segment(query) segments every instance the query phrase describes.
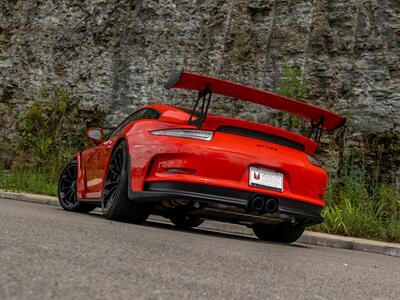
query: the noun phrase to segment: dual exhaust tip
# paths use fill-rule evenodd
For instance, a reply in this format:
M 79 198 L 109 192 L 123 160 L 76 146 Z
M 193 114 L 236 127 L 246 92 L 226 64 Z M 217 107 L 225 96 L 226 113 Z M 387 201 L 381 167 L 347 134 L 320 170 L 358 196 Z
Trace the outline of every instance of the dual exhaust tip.
M 268 212 L 269 213 L 273 213 L 277 211 L 278 207 L 278 200 L 274 198 L 271 198 L 257 195 L 250 200 L 249 204 L 249 208 L 254 211 L 256 211 L 260 213 Z

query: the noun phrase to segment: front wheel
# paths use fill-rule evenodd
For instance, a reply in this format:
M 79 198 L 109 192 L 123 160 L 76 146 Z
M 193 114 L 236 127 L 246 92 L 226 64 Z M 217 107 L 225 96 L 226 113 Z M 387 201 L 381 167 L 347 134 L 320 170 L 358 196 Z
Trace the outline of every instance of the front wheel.
M 260 240 L 277 242 L 286 243 L 292 243 L 299 239 L 303 233 L 305 229 L 305 225 L 295 225 L 284 223 L 280 223 L 282 224 L 275 225 L 255 224 L 253 227 L 253 232 Z
M 86 203 L 78 201 L 77 196 L 77 175 L 78 165 L 76 160 L 72 160 L 63 170 L 59 179 L 58 186 L 58 195 L 59 203 L 64 210 L 70 211 L 74 212 L 87 213 L 95 209 L 97 206 Z
M 108 168 L 104 185 L 101 202 L 103 214 L 107 219 L 115 220 L 128 221 L 135 223 L 143 223 L 149 217 L 149 209 L 141 204 L 129 201 L 128 196 L 128 167 L 127 169 L 128 161 L 128 152 L 125 142 L 121 142 L 115 149 L 112 154 Z
M 200 226 L 204 221 L 205 220 L 200 218 L 189 216 L 172 216 L 174 217 L 170 217 L 171 222 L 179 228 L 186 229 Z

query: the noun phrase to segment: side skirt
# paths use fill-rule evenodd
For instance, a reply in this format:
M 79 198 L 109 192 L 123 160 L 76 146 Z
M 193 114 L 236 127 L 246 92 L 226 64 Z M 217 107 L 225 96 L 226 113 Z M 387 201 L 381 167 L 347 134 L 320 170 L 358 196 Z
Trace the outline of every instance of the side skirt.
M 101 199 L 97 198 L 92 198 L 88 199 L 82 198 L 78 198 L 78 201 L 81 202 L 82 202 L 98 206 L 99 207 L 101 207 Z

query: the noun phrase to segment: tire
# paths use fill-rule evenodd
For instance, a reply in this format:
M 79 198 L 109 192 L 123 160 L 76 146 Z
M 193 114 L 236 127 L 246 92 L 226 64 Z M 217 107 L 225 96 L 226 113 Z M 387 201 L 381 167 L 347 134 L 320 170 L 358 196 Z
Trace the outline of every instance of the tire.
M 108 219 L 112 220 L 127 221 L 138 224 L 145 222 L 149 215 L 149 210 L 142 204 L 129 201 L 128 196 L 128 154 L 127 147 L 125 142 L 121 142 L 116 147 L 112 154 L 105 179 L 101 200 L 101 204 L 104 216 Z
M 179 228 L 186 229 L 190 228 L 197 227 L 203 223 L 204 221 L 204 219 L 188 216 L 172 216 L 174 217 L 170 217 L 171 222 L 177 227 Z
M 260 240 L 277 242 L 286 243 L 292 243 L 299 239 L 305 230 L 305 226 L 301 225 L 294 225 L 283 223 L 277 225 L 273 225 L 255 224 L 253 227 L 253 232 Z
M 78 160 L 74 159 L 64 168 L 59 178 L 58 185 L 58 197 L 59 203 L 62 208 L 67 211 L 83 213 L 87 213 L 95 209 L 97 205 L 91 205 L 91 204 L 78 201 L 76 192 L 77 182 L 77 172 L 78 166 L 77 161 Z

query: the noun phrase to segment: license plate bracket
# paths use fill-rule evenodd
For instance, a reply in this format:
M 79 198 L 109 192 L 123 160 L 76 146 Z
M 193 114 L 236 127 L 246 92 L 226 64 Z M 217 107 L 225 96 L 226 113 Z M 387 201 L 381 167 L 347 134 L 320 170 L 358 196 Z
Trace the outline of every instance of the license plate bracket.
M 251 166 L 250 165 L 249 176 L 249 185 L 278 191 L 283 192 L 283 174 L 279 172 L 273 170 Z

